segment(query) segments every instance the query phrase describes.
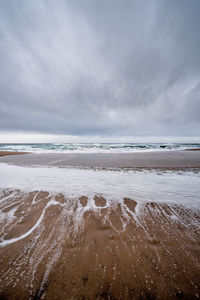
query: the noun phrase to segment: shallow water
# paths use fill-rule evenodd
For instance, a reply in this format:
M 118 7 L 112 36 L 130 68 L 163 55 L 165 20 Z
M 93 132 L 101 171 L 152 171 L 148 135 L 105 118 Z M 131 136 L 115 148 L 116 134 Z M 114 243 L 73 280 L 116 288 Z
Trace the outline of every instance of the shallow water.
M 25 167 L 0 163 L 0 172 L 1 176 L 0 185 L 0 189 L 19 189 L 27 192 L 36 191 L 47 191 L 51 193 L 61 193 L 70 199 L 82 196 L 92 197 L 97 194 L 106 198 L 108 202 L 121 201 L 125 196 L 135 200 L 139 203 L 149 201 L 178 204 L 189 208 L 200 209 L 200 172 L 156 171 L 123 171 L 101 170 L 74 168 L 42 167 Z

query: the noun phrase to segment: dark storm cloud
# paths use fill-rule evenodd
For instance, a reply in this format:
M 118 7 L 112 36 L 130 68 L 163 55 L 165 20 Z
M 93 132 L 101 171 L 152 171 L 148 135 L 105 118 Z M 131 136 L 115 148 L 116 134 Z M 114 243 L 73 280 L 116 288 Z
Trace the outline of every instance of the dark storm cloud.
M 170 0 L 104 1 L 80 1 L 48 0 L 42 1 L 8 0 L 0 2 L 0 131 L 19 131 L 66 134 L 87 135 L 199 135 L 200 129 L 200 37 L 199 33 L 200 23 L 200 0 L 187 1 L 181 0 L 174 1 Z

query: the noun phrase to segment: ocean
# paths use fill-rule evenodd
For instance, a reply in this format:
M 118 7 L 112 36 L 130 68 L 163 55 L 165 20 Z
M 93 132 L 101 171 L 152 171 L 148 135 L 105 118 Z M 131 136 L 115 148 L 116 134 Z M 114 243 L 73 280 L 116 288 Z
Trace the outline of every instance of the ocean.
M 136 152 L 159 151 L 180 150 L 200 148 L 200 143 L 26 143 L 22 144 L 22 143 L 17 144 L 11 143 L 6 144 L 2 143 L 0 146 L 0 151 L 15 151 L 43 153 L 131 153 Z

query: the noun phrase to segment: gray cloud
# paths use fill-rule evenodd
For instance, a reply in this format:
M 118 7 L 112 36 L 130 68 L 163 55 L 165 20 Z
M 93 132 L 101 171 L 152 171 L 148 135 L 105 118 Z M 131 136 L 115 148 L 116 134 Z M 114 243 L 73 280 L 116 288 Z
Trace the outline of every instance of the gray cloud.
M 43 0 L 39 1 L 9 0 L 0 2 L 0 130 L 82 135 L 200 135 L 200 38 L 199 34 L 200 22 L 200 2 L 196 0 L 191 1 L 183 0 L 174 1 L 170 0 L 104 1 L 85 1 Z

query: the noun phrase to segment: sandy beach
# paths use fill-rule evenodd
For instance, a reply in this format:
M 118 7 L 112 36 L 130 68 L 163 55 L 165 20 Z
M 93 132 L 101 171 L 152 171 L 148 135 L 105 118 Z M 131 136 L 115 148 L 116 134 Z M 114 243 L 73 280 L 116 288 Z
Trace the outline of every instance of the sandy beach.
M 152 153 L 120 155 L 88 155 L 34 154 L 0 157 L 0 168 L 3 179 L 0 184 L 0 299 L 195 299 L 200 298 L 200 212 L 198 198 L 198 169 L 200 165 L 200 152 L 186 152 L 181 153 Z M 119 168 L 164 169 L 162 173 L 151 171 L 120 171 Z M 103 168 L 99 171 L 78 169 L 79 164 L 84 167 Z M 95 187 L 90 195 L 83 192 L 88 190 L 93 181 Z M 126 197 L 129 187 L 134 196 Z M 188 193 L 187 189 L 196 191 L 196 196 Z M 110 186 L 108 178 L 117 185 Z M 77 191 L 71 195 L 70 186 Z M 68 170 L 67 166 L 77 167 Z M 118 168 L 111 172 L 110 168 Z M 155 179 L 155 186 L 151 186 Z M 195 206 L 189 205 L 194 202 Z M 182 173 L 178 174 L 180 168 Z
M 17 155 L 26 154 L 26 152 L 19 152 L 5 151 L 0 151 L 0 157 L 5 156 L 13 155 Z
M 0 250 L 1 290 L 0 294 L 2 299 L 177 299 L 199 299 L 199 263 L 200 247 L 199 232 L 200 212 L 195 212 L 175 206 L 161 205 L 151 202 L 144 204 L 141 214 L 137 214 L 137 202 L 131 199 L 124 199 L 123 204 L 115 207 L 106 207 L 106 199 L 97 197 L 94 200 L 98 211 L 84 210 L 87 205 L 87 198 L 83 197 L 72 203 L 60 195 L 55 196 L 54 205 L 48 206 L 51 196 L 44 192 L 36 192 L 28 194 L 24 194 L 19 191 L 12 192 L 4 191 L 1 195 L 1 200 L 7 198 L 1 205 L 1 210 L 7 213 L 16 207 L 15 218 L 9 224 L 1 223 L 1 232 L 3 231 L 4 240 L 12 242 L 1 246 Z M 37 229 L 27 236 L 15 242 L 13 239 L 18 238 L 30 230 L 40 217 L 45 208 L 45 215 Z

